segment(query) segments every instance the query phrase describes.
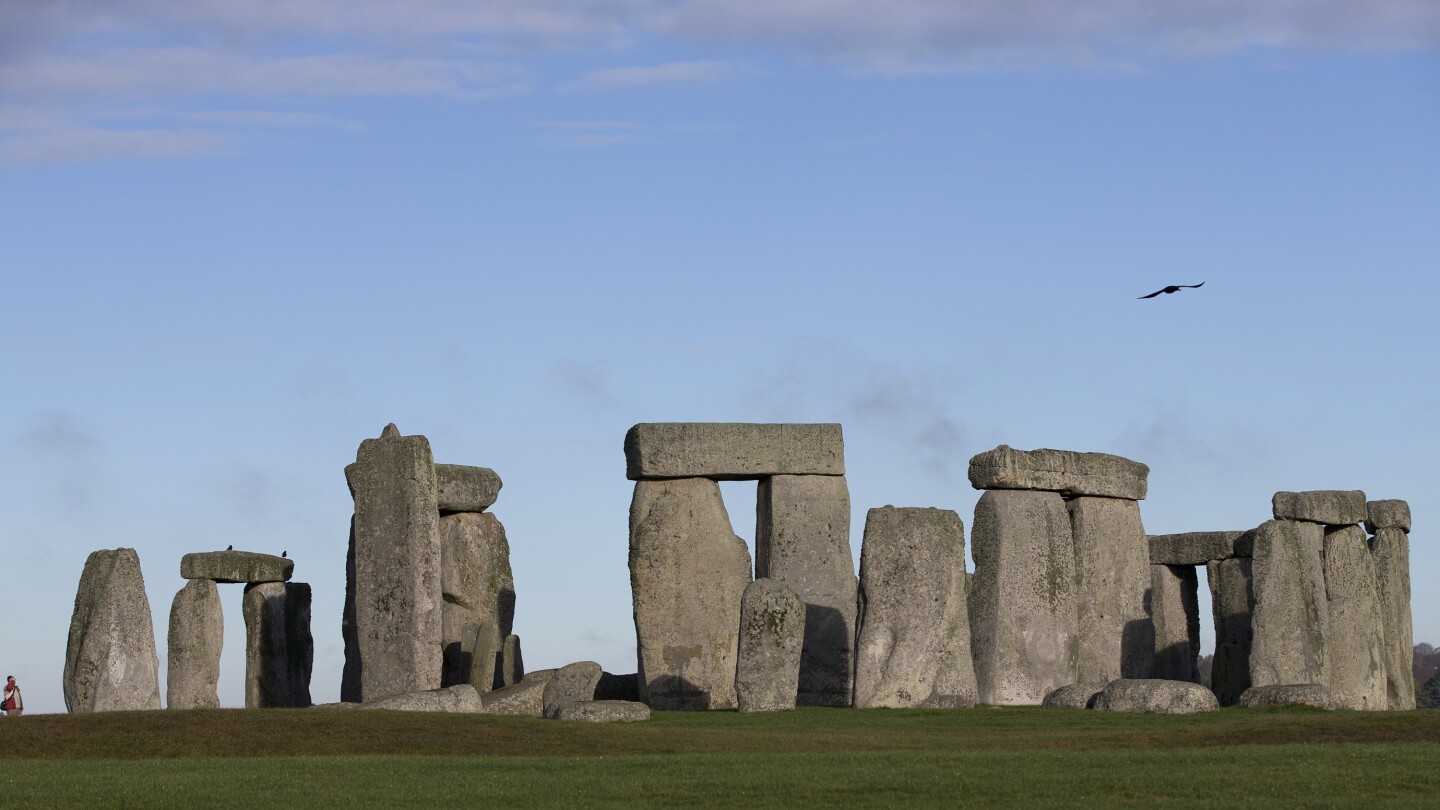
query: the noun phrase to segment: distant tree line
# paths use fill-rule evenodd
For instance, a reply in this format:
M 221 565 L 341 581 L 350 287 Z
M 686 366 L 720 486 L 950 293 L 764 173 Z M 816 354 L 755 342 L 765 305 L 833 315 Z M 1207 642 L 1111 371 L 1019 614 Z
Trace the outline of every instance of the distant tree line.
M 1440 651 L 1427 642 L 1415 645 L 1413 653 L 1413 670 L 1416 687 L 1416 700 L 1418 708 L 1440 708 Z

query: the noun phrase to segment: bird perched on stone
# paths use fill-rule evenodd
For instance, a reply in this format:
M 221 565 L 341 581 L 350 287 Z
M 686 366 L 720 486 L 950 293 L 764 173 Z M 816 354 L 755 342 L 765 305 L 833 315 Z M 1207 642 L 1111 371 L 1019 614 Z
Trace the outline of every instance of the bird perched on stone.
M 1162 294 L 1169 294 L 1177 292 L 1183 288 L 1198 288 L 1203 286 L 1205 282 L 1202 281 L 1200 284 L 1192 285 L 1173 285 L 1167 286 L 1150 294 L 1144 296 L 1140 296 L 1137 300 L 1142 300 L 1152 298 Z
M 288 554 L 288 551 L 284 551 L 282 550 L 281 558 L 286 558 Z
M 232 543 L 231 545 L 228 545 L 226 551 L 233 551 L 234 547 Z

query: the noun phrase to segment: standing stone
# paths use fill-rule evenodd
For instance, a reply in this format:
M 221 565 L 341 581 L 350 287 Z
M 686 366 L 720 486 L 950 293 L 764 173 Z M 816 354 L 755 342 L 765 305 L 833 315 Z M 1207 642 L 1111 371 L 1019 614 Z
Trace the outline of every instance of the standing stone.
M 975 568 L 972 629 L 979 702 L 997 705 L 1040 705 L 1046 695 L 1057 688 L 1077 681 L 1078 624 L 1075 585 L 1075 553 L 1069 516 L 1061 496 L 1053 492 L 994 490 L 985 492 L 976 504 L 973 537 Z
M 311 587 L 304 583 L 262 583 L 246 587 L 242 601 L 242 610 L 247 630 L 246 651 L 246 708 L 292 707 L 303 708 L 312 705 L 309 687 L 313 663 L 313 639 L 311 633 Z
M 168 638 L 167 707 L 171 709 L 216 708 L 220 705 L 217 689 L 223 640 L 223 615 L 216 583 L 208 580 L 190 580 L 175 596 L 170 613 Z
M 1367 515 L 1366 497 L 1363 491 L 1320 490 L 1316 491 L 1293 492 L 1283 491 L 1275 493 L 1272 498 L 1272 510 L 1274 518 L 1312 522 L 1330 525 L 1358 524 L 1365 520 Z
M 355 502 L 353 587 L 353 633 L 359 662 L 351 674 L 357 680 L 360 698 L 368 703 L 390 695 L 435 689 L 442 683 L 441 549 L 434 463 L 428 440 L 423 436 L 402 436 L 391 424 L 379 438 L 361 442 L 356 462 L 346 467 L 346 475 Z
M 441 554 L 441 588 L 444 600 L 443 645 L 445 652 L 442 682 L 446 686 L 468 682 L 480 687 L 483 680 L 477 673 L 488 673 L 492 679 L 481 688 L 482 692 L 501 685 L 500 664 L 501 645 L 512 629 L 516 596 L 505 529 L 495 515 L 487 513 L 451 513 L 440 518 Z M 470 624 L 487 624 L 496 630 L 489 644 L 477 649 L 464 649 L 475 636 Z M 478 676 L 470 675 L 473 666 Z
M 638 647 L 641 700 L 659 710 L 731 709 L 736 707 L 735 681 L 741 598 L 750 578 L 750 557 L 744 541 L 734 534 L 716 482 L 702 478 L 637 482 L 631 507 L 629 563 Z
M 1385 646 L 1380 596 L 1375 567 L 1364 532 L 1359 526 L 1328 527 L 1324 537 L 1324 566 L 1329 632 L 1325 639 L 1326 666 L 1329 679 L 1327 684 L 1336 708 L 1360 710 L 1387 710 Z
M 737 703 L 740 712 L 784 711 L 795 708 L 801 665 L 801 654 L 805 631 L 807 607 L 793 590 L 773 580 L 761 578 L 750 583 L 745 589 L 742 600 L 736 681 Z
M 1137 501 L 1085 496 L 1068 501 L 1074 545 L 1078 628 L 1077 675 L 1080 682 L 1107 682 L 1122 678 L 1142 678 L 1150 675 L 1155 647 L 1154 627 L 1145 607 L 1145 594 L 1150 585 L 1149 547 L 1143 527 Z
M 1252 622 L 1254 603 L 1252 584 L 1252 561 L 1249 557 L 1210 561 L 1207 565 L 1207 579 L 1211 593 L 1213 620 L 1216 637 L 1210 685 L 1222 706 L 1235 705 L 1250 686 L 1250 658 L 1252 646 Z
M 545 685 L 542 696 L 543 712 L 546 718 L 554 719 L 557 708 L 568 703 L 594 700 L 596 689 L 602 674 L 602 667 L 596 662 L 586 661 L 569 664 L 557 670 Z
M 975 489 L 1030 490 L 1053 491 L 1069 496 L 1091 495 L 1105 497 L 1141 500 L 1147 496 L 1148 465 L 1105 453 L 1086 453 L 1045 449 L 1023 452 L 1002 444 L 994 449 L 974 456 L 969 464 L 969 479 Z
M 842 431 L 840 424 L 673 423 L 640 423 L 627 432 L 624 443 L 627 462 L 627 477 L 632 480 L 703 477 L 715 480 L 752 480 L 774 475 L 841 475 L 845 474 Z
M 850 501 L 845 476 L 777 476 L 761 479 L 757 490 L 756 577 L 772 579 L 791 588 L 805 603 L 805 628 L 797 702 L 801 705 L 850 706 L 853 686 L 857 583 L 850 543 Z
M 1198 664 L 1200 643 L 1197 569 L 1193 566 L 1154 565 L 1150 567 L 1151 575 L 1150 607 L 1155 635 L 1155 652 L 1151 678 L 1200 683 Z
M 856 651 L 857 662 L 854 705 L 858 708 L 885 707 L 953 708 L 974 706 L 976 696 L 975 668 L 971 656 L 962 521 L 954 511 L 931 508 L 898 508 L 888 506 L 868 511 L 862 547 L 859 600 L 860 633 Z
M 133 548 L 95 551 L 88 556 L 79 583 L 69 632 L 63 681 L 65 704 L 71 713 L 152 709 L 161 708 L 158 680 L 158 663 L 151 615 L 138 557 Z
M 1251 659 L 1251 686 L 1311 683 L 1327 684 L 1325 640 L 1329 633 L 1328 606 L 1325 590 L 1323 551 L 1325 527 L 1317 523 L 1271 519 L 1256 529 L 1252 572 L 1255 602 Z
M 1377 528 L 1369 547 L 1374 559 L 1380 598 L 1386 669 L 1387 705 L 1390 710 L 1408 710 L 1416 707 L 1415 685 L 1412 666 L 1413 640 L 1408 534 L 1400 528 Z
M 518 635 L 511 634 L 506 636 L 502 643 L 500 672 L 501 678 L 497 688 L 501 688 L 519 683 L 524 677 L 525 673 L 520 639 Z

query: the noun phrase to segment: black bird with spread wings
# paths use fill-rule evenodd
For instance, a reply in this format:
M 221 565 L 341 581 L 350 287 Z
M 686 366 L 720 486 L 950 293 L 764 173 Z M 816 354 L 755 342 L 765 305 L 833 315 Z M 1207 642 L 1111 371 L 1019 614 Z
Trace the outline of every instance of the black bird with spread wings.
M 1153 298 L 1162 294 L 1169 294 L 1177 292 L 1183 288 L 1198 288 L 1203 286 L 1205 282 L 1194 285 L 1171 285 L 1150 294 L 1138 298 L 1137 300 L 1141 300 Z

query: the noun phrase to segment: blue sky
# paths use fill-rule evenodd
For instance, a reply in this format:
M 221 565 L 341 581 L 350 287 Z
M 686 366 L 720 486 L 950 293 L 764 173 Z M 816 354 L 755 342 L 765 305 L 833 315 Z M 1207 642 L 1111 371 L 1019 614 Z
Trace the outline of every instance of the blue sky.
M 1424 583 L 1440 562 L 1428 528 L 1440 510 L 1433 460 L 1440 451 L 1436 267 L 1440 267 L 1440 6 L 1433 0 L 1139 4 L 875 2 L 785 3 L 620 0 L 599 3 L 323 2 L 22 2 L 0 5 L 0 541 L 6 549 L 0 667 L 21 679 L 32 711 L 63 711 L 59 682 L 75 584 L 89 551 L 130 545 L 140 552 L 161 652 L 182 553 L 228 546 L 289 554 L 315 590 L 316 701 L 337 698 L 348 498 L 342 468 L 388 421 L 430 438 L 438 461 L 495 467 L 506 483 L 494 510 L 509 530 L 518 596 L 516 625 L 532 669 L 594 658 L 616 673 L 635 670 L 626 555 L 625 429 L 637 421 L 840 421 L 845 427 L 857 557 L 866 509 L 887 504 L 956 508 L 969 527 L 977 494 L 964 478 L 968 457 L 999 444 L 1121 453 L 1153 468 L 1142 517 L 1151 533 L 1257 526 L 1277 489 L 1352 488 L 1412 502 L 1416 640 L 1440 641 L 1440 599 Z M 228 621 L 221 701 L 242 704 L 243 632 L 237 585 L 222 592 Z M 753 537 L 754 485 L 723 486 L 736 532 Z M 1204 289 L 1136 302 L 1164 284 L 1202 282 Z

